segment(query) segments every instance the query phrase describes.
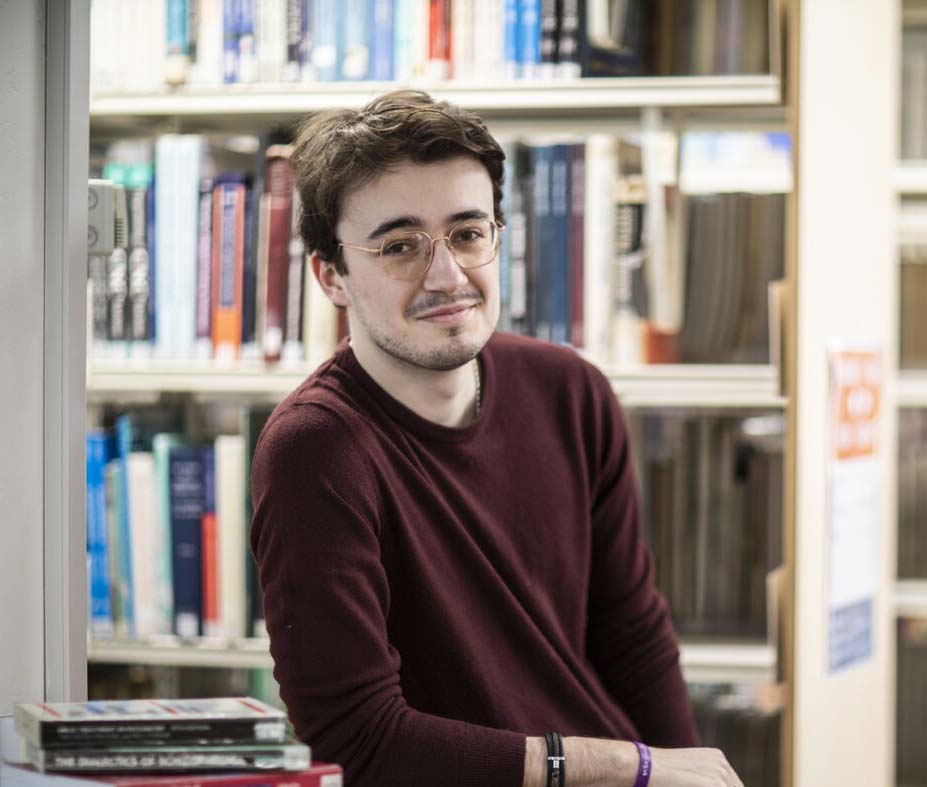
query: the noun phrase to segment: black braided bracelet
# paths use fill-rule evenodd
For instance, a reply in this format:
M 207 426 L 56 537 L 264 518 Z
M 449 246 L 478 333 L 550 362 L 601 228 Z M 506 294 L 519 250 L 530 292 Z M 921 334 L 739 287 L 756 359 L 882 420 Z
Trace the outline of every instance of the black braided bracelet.
M 565 761 L 562 736 L 558 733 L 545 733 L 545 739 L 548 753 L 547 762 L 547 787 L 565 787 Z

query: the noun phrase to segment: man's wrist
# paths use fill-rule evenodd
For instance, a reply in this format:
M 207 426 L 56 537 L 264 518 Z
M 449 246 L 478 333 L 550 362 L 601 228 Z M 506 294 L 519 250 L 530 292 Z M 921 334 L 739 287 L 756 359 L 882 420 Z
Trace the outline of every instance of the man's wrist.
M 638 773 L 639 755 L 636 746 L 631 742 L 567 736 L 564 740 L 564 754 L 568 777 L 567 787 L 633 787 Z M 525 771 L 522 787 L 547 787 L 547 747 L 543 737 L 527 737 L 526 743 Z

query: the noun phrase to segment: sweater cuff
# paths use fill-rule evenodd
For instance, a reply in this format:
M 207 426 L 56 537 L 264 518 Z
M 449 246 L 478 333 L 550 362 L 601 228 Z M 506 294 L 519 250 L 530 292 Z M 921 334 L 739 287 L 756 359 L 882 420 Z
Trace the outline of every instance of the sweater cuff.
M 486 787 L 486 785 L 496 785 L 508 787 L 522 787 L 524 776 L 524 766 L 527 735 L 503 730 L 494 730 L 489 734 L 466 738 L 460 751 L 460 769 L 457 782 L 461 787 Z

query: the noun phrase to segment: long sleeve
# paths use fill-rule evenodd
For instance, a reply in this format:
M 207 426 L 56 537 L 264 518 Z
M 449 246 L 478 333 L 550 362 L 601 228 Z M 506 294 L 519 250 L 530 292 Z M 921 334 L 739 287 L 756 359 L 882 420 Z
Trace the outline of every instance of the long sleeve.
M 687 691 L 679 665 L 678 647 L 665 601 L 654 586 L 652 557 L 642 536 L 638 498 L 624 419 L 607 380 L 596 373 L 593 385 L 595 404 L 585 426 L 594 446 L 591 452 L 593 488 L 592 520 L 593 543 L 589 593 L 587 644 L 589 656 L 604 683 L 635 723 L 644 741 L 652 745 L 673 747 L 697 745 L 697 736 Z
M 399 675 L 401 655 L 388 641 L 387 624 L 390 613 L 390 585 L 380 557 L 379 524 L 384 498 L 359 428 L 322 407 L 296 404 L 280 413 L 270 422 L 259 443 L 252 470 L 254 510 L 250 544 L 258 564 L 275 675 L 298 736 L 312 745 L 315 757 L 344 765 L 347 782 L 355 786 L 427 785 L 520 787 L 523 775 L 526 736 L 422 713 L 406 704 Z

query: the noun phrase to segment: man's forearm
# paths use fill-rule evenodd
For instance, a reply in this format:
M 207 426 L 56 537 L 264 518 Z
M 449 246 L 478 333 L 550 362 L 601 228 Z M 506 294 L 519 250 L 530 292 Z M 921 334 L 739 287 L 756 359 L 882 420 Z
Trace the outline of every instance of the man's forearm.
M 566 782 L 571 787 L 633 787 L 637 773 L 639 756 L 635 744 L 623 741 L 576 737 L 568 737 L 563 740 Z M 528 737 L 526 745 L 525 773 L 523 787 L 547 787 L 547 749 L 544 739 L 539 737 Z
M 640 762 L 637 747 L 631 742 L 577 737 L 564 738 L 565 782 L 570 787 L 634 787 Z M 652 749 L 650 787 L 743 787 L 743 784 L 720 750 L 705 748 L 658 749 Z M 547 751 L 545 741 L 538 737 L 528 737 L 526 743 L 525 769 L 523 787 L 547 787 Z

